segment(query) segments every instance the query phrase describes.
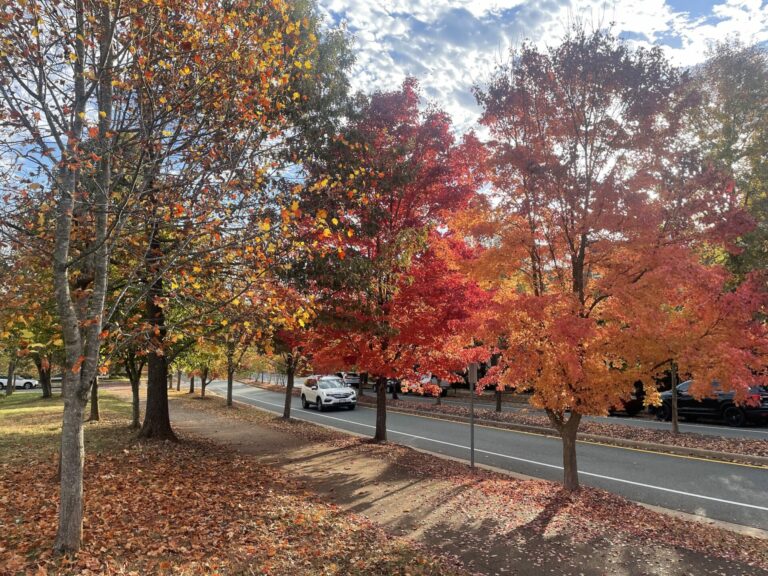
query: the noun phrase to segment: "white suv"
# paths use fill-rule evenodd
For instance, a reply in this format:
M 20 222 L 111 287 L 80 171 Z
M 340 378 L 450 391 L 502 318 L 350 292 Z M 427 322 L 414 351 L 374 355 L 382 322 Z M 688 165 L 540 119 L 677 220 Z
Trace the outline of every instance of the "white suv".
M 302 406 L 305 410 L 313 403 L 320 412 L 331 407 L 346 407 L 353 411 L 356 405 L 356 393 L 353 389 L 346 385 L 342 379 L 335 376 L 310 376 L 305 381 L 301 389 L 301 396 Z
M 15 389 L 30 389 L 39 387 L 39 382 L 35 379 L 19 375 L 16 375 L 15 380 Z M 0 376 L 0 390 L 4 390 L 8 383 L 8 376 Z

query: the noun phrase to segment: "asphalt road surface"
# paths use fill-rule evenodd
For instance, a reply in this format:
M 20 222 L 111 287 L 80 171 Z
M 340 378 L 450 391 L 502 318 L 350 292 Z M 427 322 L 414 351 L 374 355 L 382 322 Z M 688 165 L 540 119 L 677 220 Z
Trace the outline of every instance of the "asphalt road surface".
M 699 459 L 579 442 L 577 450 L 582 484 L 598 487 L 621 495 L 635 501 L 742 525 L 768 530 L 768 469 L 751 466 L 713 462 Z M 475 432 L 475 462 L 535 477 L 558 481 L 562 478 L 560 439 L 478 426 Z M 465 424 L 391 412 L 388 416 L 388 437 L 390 441 L 438 453 L 469 460 L 469 427 Z M 364 435 L 372 435 L 375 423 L 375 410 L 361 406 L 353 411 L 344 410 L 319 413 L 313 408 L 302 410 L 299 398 L 294 398 L 292 417 Z M 273 412 L 282 413 L 284 395 L 236 383 L 234 390 L 234 399 Z M 226 391 L 226 382 L 213 382 L 207 389 L 222 396 Z
M 716 421 L 696 423 L 688 423 L 681 421 L 679 425 L 682 432 L 686 432 L 716 436 L 768 440 L 768 426 L 750 425 L 746 427 L 729 427 Z M 663 430 L 671 430 L 671 423 L 645 418 L 629 417 L 620 414 L 612 417 L 585 417 L 583 421 L 592 421 L 607 424 L 619 424 L 636 427 Z M 502 411 L 517 412 L 523 410 L 533 414 L 537 413 L 543 415 L 543 411 L 535 409 L 525 404 L 505 402 L 502 406 Z M 435 399 L 422 396 L 399 394 L 401 400 L 419 403 L 434 403 Z M 467 399 L 446 397 L 441 400 L 444 405 L 468 407 L 469 403 Z M 495 403 L 484 399 L 475 402 L 476 409 L 495 410 Z

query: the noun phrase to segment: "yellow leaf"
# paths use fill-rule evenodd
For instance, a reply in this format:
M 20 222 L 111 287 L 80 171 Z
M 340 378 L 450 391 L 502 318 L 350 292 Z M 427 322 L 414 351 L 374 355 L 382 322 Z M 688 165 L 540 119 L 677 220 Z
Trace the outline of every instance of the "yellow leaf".
M 259 226 L 260 230 L 265 231 L 263 232 L 269 231 L 271 226 L 269 221 L 271 220 L 267 219 L 263 221 L 262 221 Z
M 331 220 L 334 225 L 338 225 L 339 223 L 338 219 L 334 217 L 335 218 L 331 218 L 333 219 Z
M 184 76 L 191 74 L 191 68 L 190 70 L 189 66 L 183 66 L 185 67 L 180 70 L 181 75 Z
M 304 64 L 304 68 L 308 70 L 312 68 L 312 66 L 311 62 L 307 60 Z

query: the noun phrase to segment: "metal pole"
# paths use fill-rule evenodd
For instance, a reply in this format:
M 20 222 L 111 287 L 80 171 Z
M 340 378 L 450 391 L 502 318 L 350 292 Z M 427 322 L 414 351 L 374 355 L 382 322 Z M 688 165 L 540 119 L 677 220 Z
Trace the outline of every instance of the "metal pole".
M 475 413 L 474 412 L 474 401 L 475 389 L 477 381 L 477 370 L 478 368 L 477 363 L 470 363 L 469 366 L 468 376 L 470 391 L 470 466 L 471 470 L 474 470 L 475 453 L 474 428 Z

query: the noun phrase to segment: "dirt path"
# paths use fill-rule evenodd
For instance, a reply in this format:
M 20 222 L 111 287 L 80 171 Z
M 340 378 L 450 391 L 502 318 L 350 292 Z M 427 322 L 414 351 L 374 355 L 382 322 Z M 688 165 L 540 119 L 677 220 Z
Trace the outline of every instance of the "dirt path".
M 765 570 L 748 565 L 750 554 L 730 548 L 747 546 L 760 557 L 764 567 L 768 562 L 768 541 L 742 536 L 656 514 L 634 505 L 615 508 L 598 501 L 598 508 L 608 508 L 603 516 L 587 517 L 592 511 L 559 492 L 557 484 L 535 480 L 501 479 L 494 474 L 474 478 L 468 475 L 466 466 L 396 446 L 374 446 L 303 422 L 285 423 L 264 412 L 240 405 L 228 411 L 219 399 L 194 399 L 182 394 L 171 398 L 171 419 L 177 432 L 204 437 L 255 457 L 288 473 L 314 498 L 376 521 L 394 535 L 411 539 L 445 555 L 458 557 L 468 568 L 483 574 L 533 576 L 548 574 L 583 576 L 621 575 L 632 576 L 677 576 L 690 575 L 747 576 L 768 574 Z M 700 544 L 692 549 L 664 544 L 670 540 L 685 543 L 689 537 Z M 616 530 L 608 526 L 623 514 L 629 515 L 617 523 L 629 527 Z M 113 388 L 109 391 L 125 397 L 127 391 Z M 711 545 L 698 541 L 716 539 Z M 616 498 L 617 506 L 624 506 L 622 499 Z

